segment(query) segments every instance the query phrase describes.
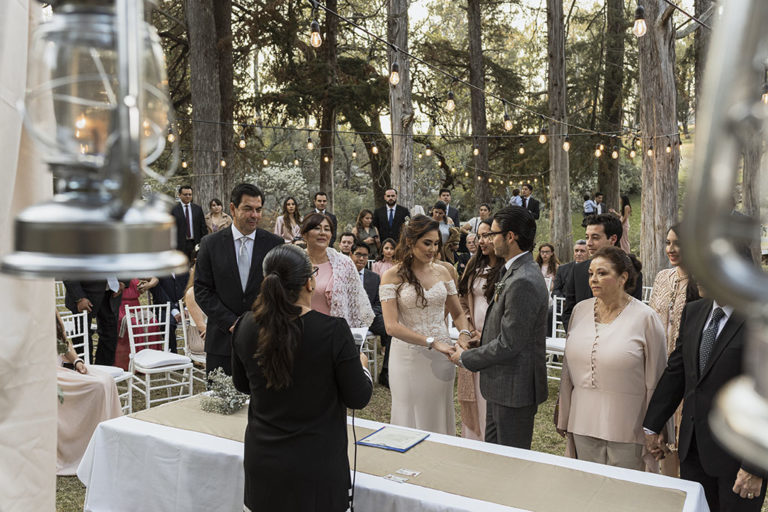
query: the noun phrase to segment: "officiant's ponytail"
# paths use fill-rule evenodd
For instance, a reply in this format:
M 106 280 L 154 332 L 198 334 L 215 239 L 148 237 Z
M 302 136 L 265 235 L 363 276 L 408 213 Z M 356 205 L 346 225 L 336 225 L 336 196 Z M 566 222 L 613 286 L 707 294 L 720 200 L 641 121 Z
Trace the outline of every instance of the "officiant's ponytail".
M 266 378 L 267 388 L 279 390 L 290 386 L 295 354 L 302 334 L 301 323 L 296 321 L 301 312 L 301 308 L 295 305 L 301 290 L 312 275 L 312 265 L 306 253 L 298 247 L 291 245 L 279 245 L 270 251 L 266 256 L 263 263 L 264 276 L 258 297 L 253 306 L 254 319 L 259 327 L 258 347 L 254 355 Z

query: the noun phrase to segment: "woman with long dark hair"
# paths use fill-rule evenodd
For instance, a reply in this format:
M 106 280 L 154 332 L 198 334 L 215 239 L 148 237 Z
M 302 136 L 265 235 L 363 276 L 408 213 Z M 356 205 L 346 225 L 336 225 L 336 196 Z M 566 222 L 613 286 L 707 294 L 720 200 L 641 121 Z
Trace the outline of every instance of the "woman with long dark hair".
M 295 197 L 287 197 L 283 203 L 281 215 L 277 218 L 273 233 L 279 236 L 282 236 L 286 243 L 292 243 L 295 238 L 301 236 L 301 230 L 300 228 L 302 220 Z
M 366 243 L 369 247 L 370 250 L 369 259 L 376 259 L 381 243 L 378 230 L 375 226 L 372 225 L 373 217 L 373 213 L 367 209 L 362 209 L 357 217 L 356 224 L 352 231 L 358 241 Z
M 660 317 L 666 333 L 667 351 L 667 357 L 674 351 L 678 337 L 683 308 L 686 304 L 700 298 L 697 284 L 681 265 L 681 257 L 679 240 L 680 224 L 668 228 L 665 251 L 672 268 L 661 270 L 655 277 L 649 305 Z M 679 460 L 677 452 L 677 444 L 678 432 L 682 417 L 682 404 L 674 414 L 675 434 L 674 439 L 669 439 L 670 452 L 660 461 L 661 470 L 664 475 L 679 477 Z
M 539 266 L 545 279 L 548 280 L 548 292 L 552 292 L 555 276 L 560 263 L 555 252 L 554 246 L 549 243 L 544 243 L 539 246 L 538 254 L 535 261 Z
M 390 268 L 394 265 L 394 259 L 395 250 L 397 246 L 397 242 L 391 238 L 387 238 L 382 243 L 381 251 L 376 262 L 372 265 L 372 270 L 381 276 Z
M 622 236 L 620 240 L 620 248 L 629 254 L 630 252 L 629 236 L 630 226 L 629 219 L 631 215 L 632 208 L 631 207 L 629 197 L 626 195 L 621 195 L 621 208 L 619 213 L 612 209 L 611 208 L 610 212 L 620 217 L 622 225 Z
M 472 338 L 479 339 L 481 336 L 487 310 L 494 293 L 496 284 L 499 280 L 505 261 L 496 256 L 491 240 L 483 234 L 491 232 L 492 218 L 482 220 L 477 229 L 479 243 L 477 252 L 469 261 L 459 282 L 458 289 L 461 305 L 468 320 Z M 486 402 L 479 389 L 479 372 L 472 372 L 459 367 L 457 393 L 462 415 L 462 437 L 483 441 L 484 439 L 486 412 Z
M 232 218 L 227 213 L 223 211 L 223 205 L 220 199 L 214 197 L 209 203 L 209 212 L 205 216 L 205 221 L 209 234 L 231 226 L 232 222 Z
M 392 336 L 389 365 L 389 381 L 392 400 L 390 423 L 450 435 L 455 435 L 455 414 L 453 402 L 455 367 L 447 356 L 454 352 L 445 320 L 446 309 L 451 314 L 460 333 L 459 340 L 467 344 L 470 339 L 469 326 L 458 299 L 455 283 L 448 270 L 434 261 L 438 249 L 439 227 L 437 222 L 423 215 L 416 215 L 404 226 L 395 256 L 396 264 L 384 273 L 379 291 L 387 334 Z
M 264 278 L 252 313 L 244 314 L 234 329 L 232 366 L 234 383 L 237 389 L 251 395 L 245 439 L 245 505 L 251 510 L 287 511 L 314 510 L 341 512 L 347 509 L 350 477 L 347 447 L 346 408 L 360 409 L 368 403 L 372 392 L 372 383 L 365 356 L 356 348 L 349 326 L 343 318 L 330 317 L 311 309 L 316 271 L 305 252 L 293 245 L 279 245 L 269 252 L 263 262 Z

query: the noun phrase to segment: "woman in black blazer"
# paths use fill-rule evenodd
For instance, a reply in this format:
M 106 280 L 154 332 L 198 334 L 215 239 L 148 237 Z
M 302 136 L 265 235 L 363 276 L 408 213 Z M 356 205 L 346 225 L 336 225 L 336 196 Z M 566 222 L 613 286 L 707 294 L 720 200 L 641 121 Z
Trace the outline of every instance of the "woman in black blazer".
M 315 272 L 305 252 L 293 245 L 281 245 L 270 251 L 264 259 L 264 279 L 252 312 L 243 315 L 234 330 L 232 366 L 234 384 L 241 392 L 250 393 L 249 419 L 245 437 L 245 505 L 252 510 L 304 512 L 315 511 L 341 512 L 348 508 L 350 479 L 347 445 L 346 408 L 360 409 L 368 403 L 372 393 L 372 383 L 365 356 L 359 353 L 346 321 L 310 310 L 311 298 L 315 285 Z

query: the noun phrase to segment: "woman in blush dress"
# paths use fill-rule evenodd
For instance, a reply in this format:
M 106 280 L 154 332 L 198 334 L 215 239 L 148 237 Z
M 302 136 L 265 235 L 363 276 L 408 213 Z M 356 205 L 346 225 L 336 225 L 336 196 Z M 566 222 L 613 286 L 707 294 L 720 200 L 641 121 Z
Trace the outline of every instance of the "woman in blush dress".
M 379 291 L 387 334 L 392 335 L 389 365 L 389 381 L 391 393 L 391 424 L 454 435 L 456 427 L 453 397 L 455 366 L 447 357 L 453 350 L 445 318 L 446 309 L 451 315 L 460 331 L 459 340 L 468 343 L 470 339 L 469 325 L 459 302 L 454 281 L 446 268 L 433 262 L 438 248 L 439 224 L 428 217 L 419 215 L 412 218 L 404 228 L 396 253 L 397 264 L 384 274 Z
M 331 316 L 344 318 L 351 328 L 369 327 L 375 318 L 370 302 L 355 265 L 350 258 L 329 247 L 329 243 L 332 236 L 332 224 L 328 217 L 320 213 L 312 213 L 304 219 L 301 233 L 307 244 L 307 252 L 313 266 L 317 267 L 316 285 L 312 297 L 312 308 L 316 311 Z
M 380 255 L 378 260 L 372 265 L 372 270 L 381 276 L 390 268 L 394 265 L 393 256 L 394 258 L 395 250 L 397 244 L 392 238 L 388 238 L 383 241 Z
M 274 235 L 282 236 L 286 243 L 292 243 L 294 239 L 301 236 L 301 225 L 302 219 L 298 209 L 298 205 L 296 201 L 293 197 L 289 197 L 284 200 L 282 210 L 282 214 L 277 218 L 274 229 Z
M 629 221 L 632 211 L 628 195 L 621 195 L 621 213 L 617 212 L 612 209 L 608 211 L 620 217 L 622 225 L 622 236 L 620 240 L 620 248 L 629 254 L 631 252 L 630 249 L 629 237 L 630 225 Z
M 496 257 L 492 244 L 484 234 L 491 231 L 491 219 L 485 219 L 478 225 L 477 234 L 479 242 L 477 253 L 470 259 L 459 283 L 458 289 L 462 308 L 468 320 L 472 340 L 480 340 L 487 310 L 505 262 Z M 479 372 L 472 372 L 458 367 L 458 387 L 457 391 L 462 420 L 462 437 L 484 441 L 486 413 L 486 402 L 479 389 Z
M 664 330 L 658 315 L 650 308 L 626 292 L 634 288 L 640 265 L 638 261 L 616 246 L 599 249 L 592 258 L 589 269 L 589 281 L 594 297 L 579 302 L 574 309 L 569 326 L 560 389 L 557 429 L 561 435 L 572 434 L 572 446 L 578 459 L 631 469 L 658 471 L 658 466 L 652 455 L 645 451 L 645 436 L 642 425 L 648 403 L 666 366 L 666 344 Z
M 536 260 L 549 287 L 548 291 L 551 293 L 553 288 L 554 280 L 557 270 L 560 264 L 553 245 L 549 243 L 544 243 L 539 246 L 539 251 Z
M 676 225 L 670 228 L 667 234 L 665 251 L 672 268 L 662 270 L 656 275 L 650 300 L 649 305 L 659 316 L 665 329 L 668 357 L 675 348 L 678 335 L 683 308 L 687 303 L 700 298 L 698 287 L 691 277 L 681 266 L 679 238 L 680 226 Z M 661 472 L 668 476 L 679 477 L 679 464 L 677 449 L 678 432 L 682 416 L 682 402 L 674 416 L 675 436 L 669 438 L 668 446 L 670 450 L 660 462 Z

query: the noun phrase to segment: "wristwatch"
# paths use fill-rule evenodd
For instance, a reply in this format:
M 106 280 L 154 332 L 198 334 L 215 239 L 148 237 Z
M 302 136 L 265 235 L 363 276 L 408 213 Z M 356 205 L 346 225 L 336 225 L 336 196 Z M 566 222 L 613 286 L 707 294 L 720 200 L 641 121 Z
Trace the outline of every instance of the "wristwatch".
M 432 350 L 434 341 L 435 341 L 434 337 L 427 337 L 425 341 L 426 341 L 426 347 L 430 350 Z

